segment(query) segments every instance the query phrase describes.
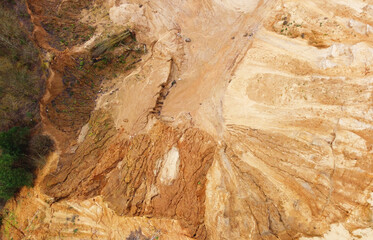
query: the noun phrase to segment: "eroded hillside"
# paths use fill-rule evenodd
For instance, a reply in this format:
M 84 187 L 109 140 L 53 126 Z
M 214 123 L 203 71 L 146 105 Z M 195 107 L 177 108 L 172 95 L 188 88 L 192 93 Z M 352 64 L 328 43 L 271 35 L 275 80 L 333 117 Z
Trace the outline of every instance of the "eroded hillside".
M 39 174 L 33 189 L 22 189 L 19 196 L 6 204 L 8 214 L 1 233 L 4 239 L 297 239 L 369 239 L 373 237 L 373 72 L 373 0 L 319 0 L 307 1 L 277 0 L 177 0 L 129 1 L 28 0 L 28 7 L 34 27 L 33 37 L 44 53 L 49 73 L 46 92 L 40 104 L 41 117 L 45 133 L 55 139 L 58 147 Z M 113 42 L 105 51 L 97 51 L 99 44 Z

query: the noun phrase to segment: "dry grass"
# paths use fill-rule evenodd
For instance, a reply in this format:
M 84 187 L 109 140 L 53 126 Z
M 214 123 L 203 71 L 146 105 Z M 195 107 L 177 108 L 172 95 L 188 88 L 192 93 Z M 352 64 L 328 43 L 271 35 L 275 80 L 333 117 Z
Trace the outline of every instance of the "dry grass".
M 115 35 L 107 39 L 106 39 L 99 43 L 94 46 L 91 51 L 92 53 L 92 57 L 95 58 L 99 57 L 100 56 L 106 52 L 114 48 L 124 41 L 128 38 L 133 36 L 132 32 L 130 30 L 126 30 L 121 33 L 117 35 Z
M 8 3 L 0 3 L 0 131 L 15 125 L 28 125 L 38 118 L 38 100 L 42 91 L 42 87 L 40 73 L 38 52 L 37 49 L 29 38 L 27 33 L 21 26 L 19 22 L 21 12 L 17 11 L 16 6 L 10 8 Z

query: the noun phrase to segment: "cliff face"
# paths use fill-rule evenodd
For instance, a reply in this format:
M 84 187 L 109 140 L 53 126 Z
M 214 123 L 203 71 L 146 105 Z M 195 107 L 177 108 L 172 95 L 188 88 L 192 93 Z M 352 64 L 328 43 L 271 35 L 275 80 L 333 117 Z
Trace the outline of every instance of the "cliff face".
M 61 1 L 28 1 L 35 26 L 35 34 L 40 46 L 56 56 L 51 60 L 49 86 L 41 107 L 44 130 L 55 138 L 59 147 L 40 174 L 33 189 L 23 189 L 19 197 L 7 205 L 18 221 L 3 231 L 3 235 L 31 239 L 205 239 L 320 239 L 369 239 L 373 237 L 372 223 L 373 219 L 373 94 L 373 1 L 315 0 L 311 1 L 271 0 L 214 0 L 96 1 L 94 5 L 81 0 L 74 16 L 82 23 L 81 30 L 86 24 L 96 29 L 85 42 L 70 42 L 67 49 L 59 49 L 53 45 L 53 31 L 43 32 L 44 22 L 50 17 L 43 6 L 55 6 L 61 12 L 77 3 L 71 0 Z M 83 96 L 82 91 L 96 96 L 94 101 L 65 115 L 57 114 L 58 100 L 71 97 L 62 83 L 69 73 L 69 60 L 82 56 L 101 35 L 127 27 L 134 29 L 142 53 L 137 63 L 110 76 L 98 74 L 100 81 L 86 90 L 83 84 L 69 86 L 76 95 Z

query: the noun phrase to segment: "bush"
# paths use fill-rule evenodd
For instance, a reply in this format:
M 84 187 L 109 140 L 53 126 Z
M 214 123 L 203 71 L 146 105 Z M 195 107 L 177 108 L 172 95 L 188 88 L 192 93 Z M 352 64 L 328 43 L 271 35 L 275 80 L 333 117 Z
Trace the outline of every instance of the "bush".
M 30 164 L 31 164 L 33 168 L 42 168 L 45 164 L 46 160 L 46 156 L 51 152 L 54 151 L 55 147 L 53 140 L 47 135 L 37 135 L 33 137 L 32 137 L 29 143 L 29 156 L 31 161 Z
M 44 163 L 46 155 L 54 150 L 54 143 L 50 137 L 45 135 L 36 135 L 30 139 L 29 129 L 24 127 L 14 127 L 9 130 L 4 132 L 0 132 L 0 146 L 1 150 L 0 161 L 0 199 L 4 199 L 6 200 L 13 196 L 20 187 L 25 186 L 31 186 L 33 178 L 32 172 L 37 167 L 41 167 Z
M 9 130 L 4 132 L 0 132 L 0 148 L 2 149 L 2 153 L 5 154 L 9 154 L 13 156 L 18 157 L 24 153 L 25 153 L 28 145 L 29 137 L 29 132 L 28 128 L 16 127 L 14 127 Z
M 40 156 L 45 156 L 54 150 L 54 143 L 52 139 L 49 136 L 45 135 L 36 135 L 30 140 L 29 147 L 30 153 L 31 155 Z
M 14 168 L 14 164 L 17 159 L 16 157 L 9 154 L 2 154 L 0 157 L 0 198 L 7 200 L 12 197 L 19 188 L 23 186 L 31 186 L 33 177 L 31 173 L 22 168 Z
M 8 199 L 13 196 L 18 189 L 23 186 L 30 186 L 32 183 L 33 176 L 30 170 L 32 168 L 28 168 L 25 163 L 25 158 L 29 140 L 29 129 L 20 127 L 14 127 L 9 130 L 4 132 L 0 132 L 0 146 L 1 150 L 0 161 L 0 198 L 7 200 Z

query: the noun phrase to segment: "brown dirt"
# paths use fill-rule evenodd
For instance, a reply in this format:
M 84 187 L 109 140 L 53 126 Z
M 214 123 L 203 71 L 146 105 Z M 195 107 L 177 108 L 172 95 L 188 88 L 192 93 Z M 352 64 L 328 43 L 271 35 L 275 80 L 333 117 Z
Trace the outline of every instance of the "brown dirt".
M 42 49 L 50 52 L 53 58 L 50 62 L 50 76 L 47 81 L 47 90 L 40 104 L 41 114 L 46 131 L 51 133 L 58 142 L 62 144 L 61 149 L 66 148 L 67 139 L 72 139 L 76 137 L 80 128 L 89 120 L 90 114 L 94 108 L 97 95 L 106 91 L 101 86 L 103 80 L 107 80 L 115 76 L 118 71 L 123 72 L 123 68 L 127 71 L 131 70 L 137 62 L 141 61 L 142 52 L 132 39 L 122 43 L 116 50 L 114 54 L 111 52 L 106 53 L 94 62 L 90 57 L 90 53 L 85 51 L 79 52 L 66 48 L 69 44 L 62 46 L 55 45 L 63 36 L 81 34 L 82 31 L 91 31 L 90 37 L 94 30 L 87 25 L 81 24 L 79 20 L 81 10 L 87 7 L 91 1 L 36 1 L 30 0 L 28 3 L 29 11 L 34 27 L 34 36 L 35 40 Z M 85 38 L 70 42 L 71 46 L 74 46 L 88 40 L 90 38 Z M 50 25 L 57 29 L 57 32 L 45 30 L 45 25 Z M 73 23 L 77 23 L 78 27 L 65 27 Z M 61 12 L 56 18 L 54 11 Z
M 83 126 L 81 118 L 68 118 L 69 112 L 74 116 L 77 107 L 72 99 L 84 102 L 84 90 L 93 99 L 92 82 L 84 79 L 93 72 L 86 73 L 80 66 L 82 56 L 84 63 L 90 63 L 84 54 L 78 55 L 57 52 L 55 61 L 70 58 L 71 65 L 57 64 L 52 68 L 50 82 L 61 87 L 59 92 L 50 87 L 46 95 L 51 121 L 48 125 L 68 132 L 71 139 L 50 163 L 32 193 L 36 194 L 20 204 L 13 203 L 10 208 L 18 211 L 19 229 L 28 229 L 34 223 L 33 216 L 43 218 L 29 234 L 35 238 L 64 236 L 70 239 L 121 239 L 142 228 L 141 236 L 154 237 L 159 231 L 169 234 L 164 239 L 295 239 L 305 236 L 322 236 L 337 222 L 350 231 L 356 229 L 365 230 L 371 226 L 371 211 L 368 201 L 372 187 L 371 165 L 372 153 L 371 121 L 369 117 L 372 97 L 368 70 L 363 62 L 370 61 L 368 36 L 358 36 L 361 41 L 358 45 L 351 28 L 344 27 L 340 20 L 329 20 L 324 5 L 332 12 L 341 1 L 311 1 L 251 1 L 254 11 L 243 13 L 246 1 L 171 1 L 148 1 L 142 8 L 138 3 L 110 8 L 115 12 L 101 24 L 102 34 L 109 21 L 139 23 L 139 29 L 148 29 L 140 35 L 150 47 L 149 52 L 134 71 L 123 73 L 119 66 L 118 77 L 106 82 L 102 95 L 97 99 L 96 108 L 90 115 L 78 115 L 90 120 L 82 129 L 77 140 L 77 126 Z M 115 72 L 115 56 L 109 67 L 101 70 Z M 97 67 L 98 75 L 105 60 L 101 59 Z M 294 23 L 307 22 L 300 27 L 290 24 L 291 19 Z M 101 6 L 96 17 L 108 10 Z M 20 214 L 29 204 L 33 209 Z M 32 203 L 43 198 L 45 203 Z M 283 34 L 290 29 L 294 34 Z M 90 112 L 82 107 L 81 112 Z M 192 40 L 185 42 L 186 36 Z
M 117 71 L 124 72 L 130 72 L 132 66 L 139 60 L 141 60 L 141 52 L 129 51 L 124 50 L 119 52 L 116 56 L 111 54 L 107 54 L 98 61 L 94 63 L 90 58 L 89 54 L 85 53 L 78 53 L 65 60 L 70 64 L 65 66 L 59 74 L 62 76 L 63 90 L 52 100 L 46 106 L 48 117 L 57 129 L 75 138 L 83 125 L 88 122 L 89 117 L 95 106 L 95 101 L 98 95 L 105 93 L 108 89 L 101 86 L 104 82 L 115 76 Z M 52 62 L 52 68 L 62 68 L 64 63 Z
M 41 25 L 50 36 L 48 40 L 49 44 L 54 48 L 61 50 L 83 43 L 88 40 L 93 35 L 95 28 L 79 21 L 81 10 L 89 7 L 93 2 L 89 0 L 48 0 L 34 1 L 29 1 L 29 6 L 32 12 L 38 16 Z
M 104 93 L 108 90 L 102 87 L 102 81 L 123 72 L 130 71 L 137 62 L 141 61 L 142 48 L 130 42 L 125 48 L 119 46 L 114 53 L 108 53 L 96 60 L 91 60 L 89 54 L 84 52 L 75 52 L 70 49 L 56 45 L 57 40 L 69 33 L 61 31 L 57 34 L 50 30 L 44 31 L 46 24 L 55 24 L 57 20 L 65 24 L 63 19 L 50 19 L 51 10 L 45 11 L 45 6 L 55 5 L 51 1 L 39 2 L 29 1 L 29 7 L 35 27 L 34 36 L 39 46 L 52 54 L 53 58 L 50 62 L 50 75 L 47 82 L 47 91 L 41 102 L 42 119 L 45 131 L 55 137 L 61 157 L 48 164 L 48 169 L 38 181 L 42 191 L 54 198 L 52 202 L 59 202 L 63 199 L 85 199 L 101 195 L 119 215 L 156 217 L 180 220 L 181 225 L 188 230 L 187 236 L 205 239 L 207 235 L 204 225 L 204 207 L 206 174 L 211 164 L 216 145 L 209 135 L 196 129 L 176 129 L 163 124 L 157 124 L 150 133 L 135 136 L 131 141 L 123 139 L 120 135 L 113 139 L 115 132 L 110 115 L 102 111 L 93 111 L 98 93 Z M 153 170 L 163 156 L 176 141 L 180 154 L 180 172 L 173 186 L 165 186 L 159 182 L 158 175 Z M 78 132 L 88 120 L 89 129 L 82 144 L 74 145 Z M 156 185 L 158 193 L 150 197 L 145 195 Z M 125 175 L 125 182 L 118 182 L 118 175 Z M 122 160 L 123 169 L 118 172 L 117 165 Z M 201 141 L 209 143 L 202 145 L 197 143 Z M 45 174 L 50 170 L 54 170 L 51 174 Z M 172 86 L 169 80 L 167 88 Z
M 170 218 L 180 220 L 183 227 L 187 228 L 190 236 L 200 239 L 206 239 L 206 231 L 204 225 L 204 207 L 206 174 L 212 162 L 216 144 L 208 134 L 193 128 L 183 130 L 162 124 L 156 124 L 149 133 L 135 136 L 131 141 L 122 139 L 108 140 L 113 132 L 109 118 L 97 114 L 89 123 L 90 129 L 84 142 L 74 154 L 67 155 L 60 160 L 58 170 L 45 178 L 43 187 L 48 195 L 61 199 L 66 197 L 84 199 L 100 195 L 108 202 L 110 207 L 120 215 Z M 180 171 L 172 186 L 163 185 L 159 180 L 159 171 L 154 171 L 162 158 L 169 151 L 173 145 L 178 149 L 180 156 Z M 158 190 L 149 200 L 149 194 L 155 186 Z

